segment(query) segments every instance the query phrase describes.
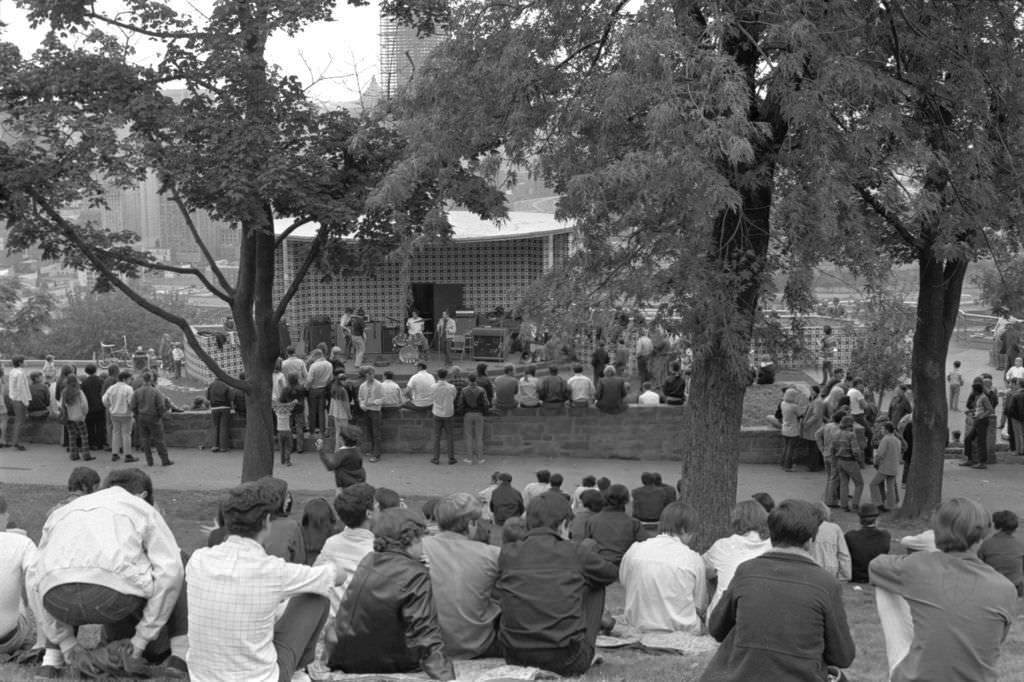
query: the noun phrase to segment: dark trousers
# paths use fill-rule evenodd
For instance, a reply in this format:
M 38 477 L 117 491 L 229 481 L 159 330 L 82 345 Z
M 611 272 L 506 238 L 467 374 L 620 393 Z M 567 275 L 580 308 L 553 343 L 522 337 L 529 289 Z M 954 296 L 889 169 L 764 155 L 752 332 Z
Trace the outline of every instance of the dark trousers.
M 107 445 L 106 426 L 106 410 L 102 409 L 88 412 L 85 420 L 88 437 L 89 447 L 94 450 L 98 450 L 102 449 Z
M 160 417 L 139 414 L 137 422 L 141 447 L 148 465 L 153 465 L 152 447 L 156 449 L 162 464 L 166 464 L 170 462 L 165 442 L 163 422 Z
M 651 380 L 652 376 L 650 368 L 651 362 L 650 356 L 638 355 L 636 359 L 637 361 L 637 366 L 641 384 L 644 382 Z
M 10 441 L 11 445 L 21 445 L 20 438 L 22 429 L 27 417 L 27 405 L 17 400 L 12 400 L 13 412 L 13 426 Z
M 598 635 L 605 602 L 605 588 L 600 588 L 587 588 L 584 594 L 583 609 L 586 626 L 584 638 L 570 642 L 566 647 L 542 649 L 513 649 L 505 646 L 505 659 L 508 664 L 537 667 L 564 676 L 580 676 L 588 671 L 594 658 L 595 644 Z
M 47 611 L 60 622 L 75 627 L 88 624 L 103 625 L 106 641 L 111 642 L 134 637 L 136 625 L 140 622 L 147 600 L 138 596 L 124 594 L 104 586 L 88 583 L 67 583 L 53 588 L 44 595 L 43 604 Z M 170 638 L 187 634 L 188 617 L 186 588 L 184 584 L 166 623 L 154 640 L 149 643 L 143 655 L 150 661 L 160 661 L 170 653 Z
M 380 410 L 365 410 L 367 434 L 371 447 L 371 455 L 376 458 L 381 457 L 382 445 L 383 428 L 382 421 L 382 414 Z
M 277 655 L 279 674 L 279 682 L 290 682 L 295 671 L 302 669 L 313 662 L 317 640 L 328 616 L 329 608 L 329 600 L 323 596 L 311 594 L 300 594 L 291 598 L 281 618 L 275 623 L 273 641 Z
M 447 448 L 449 461 L 455 460 L 454 447 L 454 417 L 437 417 L 435 414 L 433 425 L 433 457 L 431 461 L 438 462 L 440 454 L 440 446 L 442 434 L 446 432 L 447 438 Z
M 974 419 L 970 430 L 964 439 L 964 451 L 969 462 L 987 464 L 989 459 L 988 448 L 988 434 L 990 426 L 991 417 L 988 418 Z M 976 448 L 977 456 L 973 455 Z
M 798 453 L 797 452 L 798 437 L 792 436 L 783 436 L 783 449 L 782 468 L 788 470 L 794 468 Z
M 213 424 L 213 447 L 216 447 L 223 451 L 227 451 L 231 449 L 231 408 L 218 407 L 211 409 L 211 413 Z
M 327 387 L 322 388 L 314 388 L 309 391 L 308 398 L 309 409 L 308 428 L 311 432 L 316 431 L 325 432 L 326 428 L 326 412 L 329 395 Z

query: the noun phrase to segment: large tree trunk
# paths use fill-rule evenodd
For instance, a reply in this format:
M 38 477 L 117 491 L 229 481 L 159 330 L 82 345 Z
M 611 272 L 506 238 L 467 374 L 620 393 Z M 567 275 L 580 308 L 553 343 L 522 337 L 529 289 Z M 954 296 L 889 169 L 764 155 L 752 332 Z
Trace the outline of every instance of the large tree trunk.
M 742 190 L 743 211 L 725 211 L 718 219 L 714 231 L 717 250 L 710 258 L 724 275 L 724 290 L 705 293 L 701 323 L 704 329 L 698 330 L 688 407 L 684 414 L 681 499 L 694 507 L 700 515 L 700 526 L 692 545 L 702 551 L 718 538 L 729 535 L 729 519 L 737 497 L 738 463 L 744 394 L 748 383 L 748 356 L 768 245 L 772 192 L 771 185 Z
M 242 481 L 250 481 L 273 473 L 275 421 L 271 406 L 271 383 L 274 364 L 280 352 L 279 338 L 273 297 L 274 253 L 275 238 L 270 210 L 267 205 L 263 224 L 243 226 L 244 234 L 240 251 L 239 281 L 233 313 L 238 333 L 241 353 L 246 372 L 247 387 L 246 394 L 247 414 L 242 473 Z
M 729 518 L 737 497 L 738 464 L 743 398 L 747 379 L 736 376 L 734 354 L 720 345 L 697 352 L 695 356 L 688 405 L 684 411 L 685 432 L 682 457 L 681 500 L 693 506 L 699 513 L 698 533 L 690 545 L 703 551 L 715 540 L 729 535 Z
M 898 516 L 905 518 L 913 518 L 927 515 L 940 504 L 942 497 L 944 455 L 948 437 L 948 412 L 945 377 L 948 345 L 955 326 L 967 262 L 962 259 L 941 261 L 930 246 L 919 250 L 919 290 L 912 356 L 912 378 L 914 397 L 913 426 L 913 456 L 911 461 L 906 494 Z

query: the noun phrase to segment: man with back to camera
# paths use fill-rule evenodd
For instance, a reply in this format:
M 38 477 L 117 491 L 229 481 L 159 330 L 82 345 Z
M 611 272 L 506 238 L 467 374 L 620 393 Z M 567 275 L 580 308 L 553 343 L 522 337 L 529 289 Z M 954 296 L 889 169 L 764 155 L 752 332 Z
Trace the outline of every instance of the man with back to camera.
M 498 638 L 507 662 L 514 665 L 534 666 L 565 676 L 583 675 L 590 668 L 595 657 L 595 644 L 601 625 L 606 586 L 616 580 L 619 571 L 615 565 L 603 559 L 594 551 L 592 542 L 575 543 L 566 540 L 571 514 L 569 501 L 561 496 L 546 496 L 532 501 L 527 512 L 527 534 L 521 541 L 504 545 L 499 556 L 497 589 L 501 607 Z

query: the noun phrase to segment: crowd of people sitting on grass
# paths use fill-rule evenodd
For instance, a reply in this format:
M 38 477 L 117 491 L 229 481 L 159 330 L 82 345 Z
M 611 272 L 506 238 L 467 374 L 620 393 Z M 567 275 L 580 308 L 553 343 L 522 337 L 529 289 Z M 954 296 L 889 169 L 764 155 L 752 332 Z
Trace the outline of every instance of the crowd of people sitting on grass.
M 691 545 L 702 524 L 697 512 L 654 472 L 643 473 L 637 488 L 589 475 L 570 485 L 560 473 L 542 470 L 519 491 L 508 473 L 495 472 L 485 489 L 431 498 L 418 510 L 410 509 L 396 491 L 371 485 L 358 472 L 339 479 L 334 501 L 316 497 L 296 512 L 285 480 L 268 477 L 224 492 L 207 546 L 185 554 L 160 512 L 151 478 L 141 469 L 114 469 L 101 484 L 97 472 L 82 466 L 71 474 L 68 497 L 49 512 L 37 547 L 12 521 L 18 511 L 0 501 L 0 653 L 10 660 L 38 665 L 43 678 L 69 674 L 267 682 L 309 680 L 306 668 L 380 675 L 421 670 L 434 680 L 455 680 L 454 660 L 495 658 L 568 676 L 582 675 L 595 663 L 597 638 L 621 625 L 641 633 L 681 633 L 720 641 L 701 680 L 839 680 L 857 655 L 844 608 L 842 581 L 874 584 L 894 680 L 995 680 L 997 659 L 1024 584 L 1024 546 L 1014 536 L 1018 517 L 1006 510 L 992 515 L 971 499 L 949 499 L 934 513 L 930 529 L 893 547 L 890 534 L 877 526 L 880 510 L 871 503 L 859 506 L 860 528 L 845 533 L 829 519 L 828 506 L 799 500 L 774 501 L 766 492 L 738 502 L 731 513 L 730 532 L 700 554 Z M 619 624 L 605 610 L 605 589 L 617 580 L 625 590 L 624 608 Z M 104 635 L 96 647 L 82 646 L 77 628 L 102 624 Z

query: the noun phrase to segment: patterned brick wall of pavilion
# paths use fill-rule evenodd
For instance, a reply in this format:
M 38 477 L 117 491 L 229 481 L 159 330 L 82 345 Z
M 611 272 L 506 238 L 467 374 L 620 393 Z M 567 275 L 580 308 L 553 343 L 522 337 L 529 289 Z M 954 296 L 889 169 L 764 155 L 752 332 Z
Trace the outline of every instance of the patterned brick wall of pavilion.
M 466 308 L 481 311 L 491 310 L 500 305 L 507 308 L 516 302 L 524 290 L 549 268 L 563 262 L 569 250 L 568 235 L 557 234 L 498 240 L 470 241 L 431 245 L 410 257 L 407 276 L 403 276 L 399 262 L 386 263 L 377 268 L 375 277 L 325 276 L 314 268 L 306 278 L 289 306 L 286 318 L 293 335 L 312 318 L 328 317 L 337 322 L 346 306 L 363 307 L 371 320 L 406 319 L 405 299 L 408 283 L 464 284 L 463 303 Z M 285 249 L 278 251 L 277 276 L 274 296 L 280 297 L 300 264 L 308 242 L 300 239 L 289 239 Z

